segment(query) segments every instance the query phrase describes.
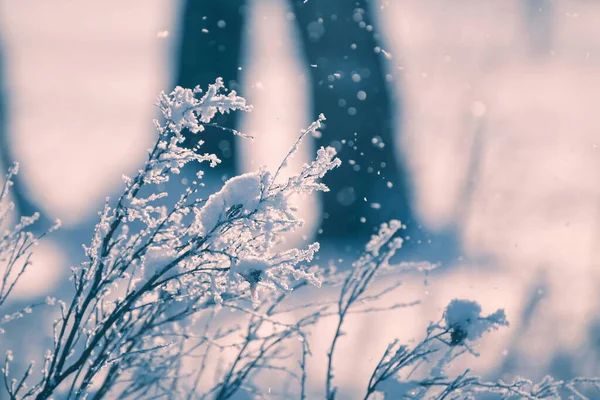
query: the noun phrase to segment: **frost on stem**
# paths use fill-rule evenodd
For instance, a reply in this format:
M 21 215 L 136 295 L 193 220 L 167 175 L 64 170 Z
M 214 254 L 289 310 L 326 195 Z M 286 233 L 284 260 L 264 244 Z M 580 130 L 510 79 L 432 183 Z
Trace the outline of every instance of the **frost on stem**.
M 31 249 L 36 243 L 37 239 L 28 229 L 40 217 L 37 213 L 30 217 L 22 217 L 19 223 L 10 228 L 0 231 L 0 265 L 2 269 L 2 279 L 0 283 L 0 306 L 4 303 L 14 288 L 18 281 L 25 272 L 30 263 Z M 12 184 L 12 177 L 18 173 L 18 164 L 15 164 L 8 172 L 4 182 L 0 190 L 0 229 L 4 229 L 9 223 L 9 219 L 14 208 L 14 203 L 8 200 L 9 191 Z M 7 319 L 5 316 L 0 322 L 1 327 L 2 321 Z
M 0 188 L 0 269 L 1 273 L 0 282 L 0 307 L 4 304 L 20 279 L 26 271 L 31 262 L 32 249 L 42 237 L 60 227 L 60 220 L 56 221 L 54 225 L 47 231 L 38 236 L 34 235 L 29 229 L 39 220 L 39 213 L 29 216 L 24 216 L 15 224 L 11 226 L 11 217 L 14 210 L 14 203 L 8 200 L 10 189 L 13 184 L 12 179 L 18 172 L 18 163 L 15 163 L 8 171 L 3 184 Z M 0 333 L 3 325 L 7 322 L 22 317 L 22 311 L 0 317 Z
M 178 138 L 182 138 L 182 130 L 185 128 L 194 133 L 202 132 L 204 129 L 204 125 L 210 122 L 217 112 L 226 113 L 237 110 L 250 111 L 252 107 L 246 104 L 246 100 L 238 95 L 233 89 L 226 96 L 220 92 L 225 88 L 222 79 L 218 78 L 214 84 L 210 85 L 207 91 L 201 98 L 197 97 L 203 93 L 201 88 L 197 86 L 193 89 L 187 89 L 178 86 L 168 95 L 163 92 L 159 95 L 158 105 L 164 117 L 167 121 L 166 128 Z
M 254 172 L 231 178 L 225 184 L 221 190 L 214 194 L 210 195 L 205 205 L 200 209 L 194 211 L 197 213 L 192 230 L 197 230 L 198 234 L 205 234 L 215 228 L 222 218 L 230 218 L 249 213 L 256 209 L 260 200 L 261 192 L 261 172 Z

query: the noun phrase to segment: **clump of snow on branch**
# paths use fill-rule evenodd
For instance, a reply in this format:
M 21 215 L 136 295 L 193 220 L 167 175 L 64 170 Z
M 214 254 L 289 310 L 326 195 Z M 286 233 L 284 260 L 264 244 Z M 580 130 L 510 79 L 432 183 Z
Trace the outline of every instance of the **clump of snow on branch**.
M 30 216 L 23 216 L 15 223 L 10 220 L 15 207 L 14 203 L 9 200 L 9 193 L 13 184 L 13 179 L 19 170 L 19 164 L 15 163 L 8 170 L 4 181 L 0 187 L 0 272 L 0 307 L 5 303 L 20 279 L 26 272 L 31 263 L 32 250 L 43 236 L 59 228 L 62 223 L 58 219 L 48 230 L 37 236 L 32 231 L 34 224 L 39 220 L 40 214 L 36 213 Z M 24 310 L 0 317 L 0 333 L 4 332 L 1 326 L 10 321 L 21 318 L 28 308 Z
M 459 299 L 455 299 L 450 302 L 445 311 L 444 317 L 446 325 L 451 331 L 453 344 L 461 343 L 465 340 L 474 341 L 482 337 L 484 333 L 497 329 L 501 326 L 508 326 L 508 322 L 504 310 L 500 309 L 493 313 L 485 317 L 481 315 L 481 306 L 476 302 L 469 300 Z
M 211 195 L 205 205 L 197 212 L 197 216 L 195 222 L 199 233 L 207 233 L 214 229 L 222 218 L 246 214 L 256 209 L 260 200 L 261 192 L 261 174 L 256 172 L 245 174 L 229 179 L 219 191 Z

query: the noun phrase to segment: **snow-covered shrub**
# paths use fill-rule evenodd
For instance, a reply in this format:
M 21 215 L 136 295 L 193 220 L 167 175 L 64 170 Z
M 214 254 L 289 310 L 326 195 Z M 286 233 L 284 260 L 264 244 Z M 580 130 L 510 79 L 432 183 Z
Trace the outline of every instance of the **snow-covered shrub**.
M 294 195 L 328 190 L 318 179 L 341 163 L 332 147 L 318 149 L 316 159 L 287 180 L 277 179 L 303 137 L 319 130 L 323 115 L 303 132 L 274 175 L 264 169 L 229 179 L 220 190 L 206 197 L 201 195 L 202 172 L 177 195 L 159 191 L 159 184 L 171 181 L 188 163 L 203 163 L 213 167 L 220 161 L 215 154 L 202 154 L 202 140 L 193 150 L 185 146 L 187 134 L 203 132 L 216 114 L 252 109 L 233 90 L 227 94 L 220 79 L 206 90 L 177 88 L 169 94 L 161 93 L 158 103 L 165 122 L 155 122 L 158 136 L 144 166 L 134 178 L 124 177 L 125 189 L 114 204 L 107 202 L 85 252 L 87 260 L 71 271 L 72 294 L 65 299 L 48 299 L 47 306 L 57 308 L 50 346 L 37 367 L 33 362 L 22 371 L 13 371 L 13 359 L 22 355 L 7 352 L 2 370 L 5 394 L 11 398 L 206 398 L 227 399 L 242 391 L 260 397 L 270 390 L 255 383 L 263 371 L 282 373 L 298 386 L 285 396 L 307 398 L 307 360 L 311 355 L 309 329 L 325 318 L 338 318 L 328 354 L 325 398 L 336 398 L 334 370 L 336 349 L 349 313 L 383 312 L 412 304 L 397 304 L 383 309 L 368 305 L 399 288 L 397 282 L 374 294 L 370 286 L 375 279 L 409 271 L 432 269 L 428 264 L 391 263 L 392 258 L 402 245 L 400 221 L 383 224 L 351 267 L 341 271 L 309 265 L 319 247 L 317 242 L 304 249 L 277 250 L 283 234 L 294 230 L 302 224 L 289 200 Z M 413 347 L 391 343 L 374 370 L 363 398 L 382 396 L 389 398 L 458 398 L 484 391 L 531 398 L 552 397 L 565 388 L 576 394 L 575 383 L 598 383 L 591 380 L 558 382 L 548 379 L 538 386 L 524 380 L 489 383 L 467 373 L 448 378 L 444 368 L 457 357 L 472 352 L 470 345 L 488 331 L 507 324 L 503 310 L 483 318 L 478 303 L 456 299 L 449 304 L 441 321 L 428 327 L 424 338 Z M 36 217 L 26 218 L 0 236 L 0 262 L 5 264 L 0 290 L 0 307 L 28 266 L 28 255 L 37 238 L 26 230 Z M 302 290 L 323 285 L 340 292 L 338 301 L 299 303 L 289 300 Z M 12 172 L 3 186 L 0 208 L 0 222 L 4 221 L 11 209 L 5 198 Z M 31 312 L 31 308 L 0 318 L 0 326 Z M 241 324 L 227 319 L 223 309 L 244 317 Z M 221 359 L 220 368 L 212 372 L 207 365 L 216 357 Z M 287 362 L 293 354 L 298 354 L 298 363 Z
M 481 308 L 479 304 L 473 301 L 457 299 L 453 299 L 447 307 L 444 316 L 445 323 L 451 332 L 451 344 L 456 345 L 460 344 L 467 340 L 474 341 L 482 337 L 483 334 L 504 325 L 508 325 L 504 310 L 499 310 L 492 314 L 486 317 L 480 316 Z
M 39 218 L 38 212 L 32 216 L 21 217 L 19 221 L 12 226 L 11 214 L 14 209 L 14 203 L 8 201 L 9 192 L 12 185 L 12 177 L 18 173 L 18 163 L 10 168 L 0 189 L 0 269 L 2 273 L 0 284 L 0 308 L 4 304 L 31 262 L 32 249 L 43 236 L 59 228 L 60 224 L 58 220 L 48 231 L 38 236 L 34 235 L 29 229 Z M 0 317 L 0 334 L 4 333 L 4 325 L 27 314 L 31 313 L 32 307 L 40 304 L 33 304 L 23 309 Z

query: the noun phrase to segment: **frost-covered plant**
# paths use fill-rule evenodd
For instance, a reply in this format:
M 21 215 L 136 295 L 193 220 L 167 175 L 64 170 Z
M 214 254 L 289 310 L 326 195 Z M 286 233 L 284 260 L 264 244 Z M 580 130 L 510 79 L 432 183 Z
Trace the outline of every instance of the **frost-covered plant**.
M 425 337 L 413 347 L 399 343 L 398 339 L 389 344 L 372 372 L 363 399 L 377 398 L 390 399 L 473 399 L 475 395 L 490 394 L 500 398 L 559 399 L 564 393 L 582 399 L 588 398 L 575 387 L 584 384 L 600 393 L 600 378 L 576 378 L 570 381 L 561 381 L 546 377 L 539 385 L 519 377 L 509 384 L 502 381 L 490 382 L 472 374 L 467 370 L 456 376 L 447 376 L 448 367 L 458 358 L 466 354 L 477 356 L 471 346 L 486 333 L 508 325 L 504 310 L 500 309 L 487 316 L 481 315 L 482 308 L 477 302 L 463 299 L 454 299 L 448 304 L 440 321 L 427 326 Z M 325 393 L 328 400 L 337 399 L 337 389 L 333 385 L 333 358 L 337 343 L 345 333 L 342 329 L 346 317 L 352 313 L 389 311 L 396 308 L 413 305 L 399 303 L 381 308 L 363 306 L 392 292 L 399 287 L 399 282 L 389 284 L 375 293 L 370 293 L 370 286 L 377 277 L 388 275 L 384 272 L 405 273 L 411 271 L 428 271 L 436 267 L 428 264 L 401 263 L 395 264 L 389 262 L 402 245 L 402 239 L 397 236 L 398 231 L 403 228 L 401 222 L 392 220 L 389 224 L 382 224 L 378 233 L 372 236 L 363 253 L 353 265 L 343 282 L 335 312 L 338 322 L 329 351 Z
M 12 179 L 18 172 L 18 163 L 10 168 L 0 189 L 0 267 L 2 274 L 0 285 L 0 308 L 4 304 L 19 280 L 26 271 L 31 262 L 32 249 L 42 237 L 61 226 L 59 220 L 48 231 L 38 236 L 34 235 L 29 229 L 40 217 L 37 213 L 32 216 L 22 217 L 16 224 L 12 225 L 11 216 L 14 209 L 14 203 L 8 201 L 9 191 L 13 183 Z M 22 309 L 0 317 L 0 334 L 4 332 L 3 326 L 9 322 L 18 319 L 31 312 L 33 306 L 39 304 L 33 304 Z
M 161 93 L 158 104 L 165 120 L 155 123 L 159 135 L 144 166 L 134 178 L 124 177 L 125 190 L 113 204 L 107 201 L 89 246 L 84 246 L 87 260 L 71 270 L 72 293 L 64 300 L 47 299 L 47 305 L 58 307 L 50 345 L 38 370 L 32 361 L 23 371 L 13 371 L 13 352 L 7 352 L 2 370 L 5 392 L 11 399 L 196 398 L 228 399 L 241 391 L 260 397 L 266 395 L 306 399 L 311 329 L 326 318 L 338 319 L 329 349 L 325 393 L 327 399 L 337 398 L 334 376 L 335 353 L 349 314 L 383 312 L 416 303 L 379 307 L 372 304 L 398 289 L 400 283 L 390 279 L 403 272 L 431 270 L 430 264 L 396 263 L 390 261 L 402 245 L 400 221 L 384 223 L 349 269 L 308 267 L 319 247 L 317 242 L 304 249 L 278 250 L 284 234 L 302 225 L 290 200 L 295 195 L 328 190 L 318 179 L 341 163 L 332 147 L 318 149 L 316 160 L 302 166 L 299 172 L 284 181 L 278 176 L 307 134 L 315 134 L 325 117 L 321 116 L 301 135 L 274 174 L 264 169 L 229 179 L 220 190 L 206 197 L 202 195 L 202 171 L 173 199 L 160 190 L 161 185 L 174 179 L 188 163 L 219 164 L 215 154 L 202 154 L 202 140 L 193 149 L 185 145 L 189 135 L 203 132 L 216 114 L 252 109 L 233 91 L 227 93 L 220 78 L 208 90 L 176 88 L 170 94 Z M 447 365 L 463 354 L 475 354 L 470 346 L 486 332 L 508 324 L 502 309 L 483 317 L 479 304 L 466 300 L 452 300 L 439 323 L 429 325 L 424 338 L 412 347 L 391 342 L 373 372 L 363 398 L 461 398 L 482 392 L 529 398 L 557 397 L 562 389 L 582 397 L 574 386 L 581 383 L 599 386 L 598 380 L 555 381 L 549 378 L 538 385 L 519 379 L 510 384 L 485 381 L 466 372 L 454 377 L 446 376 Z M 36 217 L 26 218 L 0 236 L 0 261 L 5 265 L 0 291 L 1 307 L 28 266 L 30 251 L 38 239 L 26 230 Z M 279 373 L 298 385 L 283 393 L 274 393 L 258 384 L 262 372 Z M 321 286 L 340 291 L 337 301 L 322 301 L 310 294 L 310 302 L 299 302 L 302 291 Z M 11 206 L 5 200 L 13 170 L 9 172 L 1 193 L 0 223 L 6 225 Z M 27 309 L 0 318 L 1 325 L 32 311 Z M 372 283 L 383 276 L 385 287 L 373 293 Z
M 27 230 L 39 217 L 39 214 L 29 217 L 23 217 L 20 222 L 10 229 L 6 227 L 12 222 L 9 220 L 15 205 L 7 200 L 12 182 L 13 176 L 18 173 L 18 164 L 15 164 L 8 172 L 5 180 L 0 191 L 0 226 L 3 230 L 0 236 L 0 260 L 3 264 L 3 271 L 2 280 L 0 286 L 0 306 L 2 306 L 27 268 L 30 263 L 31 251 L 31 247 L 35 245 L 36 239 L 32 233 Z
M 222 82 L 219 78 L 204 94 L 199 87 L 192 90 L 179 87 L 169 94 L 160 94 L 158 105 L 164 117 L 164 123 L 156 122 L 158 137 L 145 165 L 134 178 L 125 178 L 125 188 L 115 205 L 106 204 L 89 246 L 84 247 L 88 260 L 71 271 L 74 294 L 68 302 L 59 301 L 61 315 L 54 323 L 53 347 L 47 351 L 39 379 L 29 386 L 7 382 L 7 389 L 13 397 L 47 398 L 58 393 L 80 398 L 91 391 L 99 398 L 113 390 L 120 378 L 143 375 L 147 366 L 170 365 L 170 356 L 185 347 L 187 318 L 229 300 L 247 297 L 249 288 L 255 303 L 261 291 L 291 290 L 290 281 L 306 281 L 318 285 L 315 275 L 298 264 L 311 260 L 318 247 L 316 243 L 307 248 L 275 252 L 273 247 L 281 241 L 282 234 L 296 229 L 301 223 L 289 199 L 293 196 L 327 188 L 316 181 L 340 163 L 332 148 L 320 148 L 315 161 L 302 167 L 298 174 L 282 182 L 265 169 L 230 179 L 222 189 L 206 198 L 199 196 L 202 174 L 184 189 L 184 193 L 167 206 L 166 192 L 157 192 L 156 185 L 168 181 L 189 163 L 207 163 L 213 167 L 220 161 L 215 154 L 200 154 L 202 140 L 195 149 L 185 147 L 184 129 L 192 133 L 202 132 L 216 114 L 251 110 L 245 100 L 232 91 L 225 95 Z M 300 136 L 316 132 L 325 117 L 321 117 Z M 162 371 L 161 384 L 173 376 L 171 372 Z M 131 397 L 140 395 L 129 389 Z M 7 356 L 6 377 L 10 362 Z

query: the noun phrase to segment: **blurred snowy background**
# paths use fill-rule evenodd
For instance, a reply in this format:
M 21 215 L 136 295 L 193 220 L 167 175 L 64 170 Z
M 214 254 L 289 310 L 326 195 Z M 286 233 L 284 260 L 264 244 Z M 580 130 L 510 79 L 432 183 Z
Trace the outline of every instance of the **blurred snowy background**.
M 462 245 L 461 256 L 449 262 L 442 275 L 407 282 L 404 291 L 407 300 L 420 299 L 424 305 L 399 312 L 396 320 L 382 319 L 375 315 L 356 317 L 343 349 L 349 359 L 369 357 L 398 335 L 405 340 L 420 336 L 423 325 L 438 316 L 451 297 L 473 297 L 489 311 L 504 306 L 512 326 L 488 337 L 482 345 L 481 357 L 468 363 L 474 370 L 494 376 L 524 374 L 534 378 L 549 372 L 562 377 L 598 373 L 600 357 L 600 260 L 600 114 L 597 110 L 600 88 L 600 2 L 580 0 L 392 0 L 377 2 L 378 20 L 393 90 L 403 93 L 396 148 L 409 167 L 417 212 L 429 230 L 452 230 Z M 48 295 L 77 258 L 72 255 L 86 237 L 106 196 L 120 192 L 122 174 L 131 174 L 139 168 L 154 137 L 151 121 L 158 114 L 153 104 L 158 92 L 172 85 L 173 54 L 178 37 L 179 2 L 166 0 L 94 1 L 0 0 L 0 24 L 4 61 L 4 84 L 8 101 L 8 130 L 15 157 L 20 161 L 26 189 L 43 212 L 62 219 L 65 229 L 38 248 L 34 265 L 16 294 L 22 299 Z M 301 60 L 296 29 L 285 0 L 253 0 L 245 37 L 241 92 L 256 108 L 243 120 L 241 130 L 257 137 L 242 144 L 242 163 L 247 170 L 262 164 L 275 168 L 310 118 L 306 63 Z M 341 363 L 336 374 L 350 387 L 363 384 L 371 364 Z M 309 233 L 318 226 L 317 202 L 314 198 L 301 205 Z M 295 162 L 300 163 L 310 158 L 310 144 Z M 315 371 L 325 371 L 315 363 Z

